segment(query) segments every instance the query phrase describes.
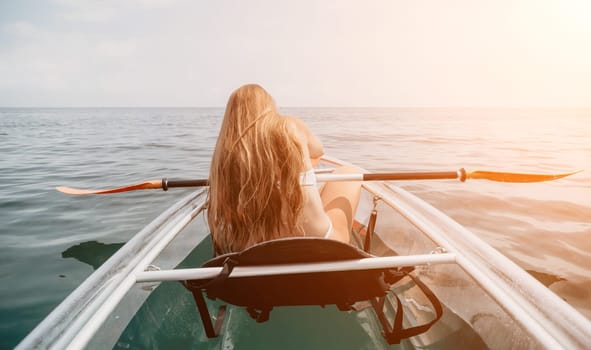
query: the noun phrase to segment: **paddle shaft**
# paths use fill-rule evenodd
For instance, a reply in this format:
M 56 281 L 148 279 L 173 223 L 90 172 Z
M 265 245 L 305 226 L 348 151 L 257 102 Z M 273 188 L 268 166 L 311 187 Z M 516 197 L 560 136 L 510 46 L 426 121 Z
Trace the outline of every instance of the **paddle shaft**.
M 459 179 L 464 182 L 466 178 L 466 173 L 463 168 L 455 172 L 419 172 L 397 173 L 355 173 L 333 174 L 316 174 L 317 182 L 351 181 L 372 181 L 419 180 L 448 179 Z M 163 178 L 161 188 L 166 191 L 170 188 L 187 187 L 200 187 L 208 185 L 208 180 L 204 179 L 188 180 L 171 180 Z
M 188 187 L 199 187 L 208 186 L 209 182 L 207 179 L 185 180 L 168 180 L 167 178 L 163 178 L 161 188 L 165 191 L 169 190 L 167 189 L 169 188 Z
M 466 171 L 462 168 L 457 171 L 437 172 L 419 172 L 397 173 L 372 173 L 358 174 L 363 176 L 360 180 L 365 181 L 377 181 L 381 180 L 385 181 L 408 180 L 425 180 L 448 179 L 458 179 L 462 182 L 466 180 Z M 331 179 L 330 179 L 324 181 L 334 181 L 336 180 Z M 338 173 L 333 175 L 339 175 Z M 320 175 L 318 175 L 319 179 Z

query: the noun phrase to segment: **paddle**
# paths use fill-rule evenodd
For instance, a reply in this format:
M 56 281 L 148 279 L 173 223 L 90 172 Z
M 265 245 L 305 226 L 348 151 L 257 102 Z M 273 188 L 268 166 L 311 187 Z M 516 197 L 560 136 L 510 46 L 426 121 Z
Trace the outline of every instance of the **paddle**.
M 516 173 L 485 171 L 467 171 L 463 168 L 455 172 L 419 172 L 397 173 L 358 173 L 336 174 L 325 173 L 317 174 L 317 181 L 321 182 L 338 181 L 377 181 L 400 180 L 423 180 L 446 179 L 457 179 L 463 182 L 467 179 L 475 179 L 502 182 L 506 182 L 523 183 L 549 181 L 562 178 L 583 171 L 581 170 L 567 173 L 557 174 L 536 174 Z M 165 192 L 168 188 L 181 187 L 199 187 L 208 185 L 208 179 L 188 180 L 169 180 L 165 178 L 161 180 L 153 180 L 127 186 L 109 189 L 98 190 L 86 189 L 79 189 L 61 186 L 56 188 L 60 192 L 73 195 L 96 194 L 107 194 L 147 189 L 163 189 Z

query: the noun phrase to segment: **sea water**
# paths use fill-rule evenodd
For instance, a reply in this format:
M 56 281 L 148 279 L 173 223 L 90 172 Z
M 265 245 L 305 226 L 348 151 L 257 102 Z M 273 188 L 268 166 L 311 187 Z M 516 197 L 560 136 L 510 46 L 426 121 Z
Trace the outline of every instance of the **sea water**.
M 54 190 L 59 185 L 87 188 L 109 188 L 159 178 L 206 178 L 211 156 L 223 114 L 222 108 L 160 108 L 0 109 L 0 348 L 12 348 L 69 293 L 125 242 L 166 208 L 189 190 L 142 191 L 102 196 L 67 196 Z M 409 181 L 396 183 L 442 210 L 518 264 L 591 319 L 591 141 L 591 109 L 391 109 L 283 108 L 282 113 L 301 116 L 324 143 L 326 153 L 372 171 L 454 171 L 458 169 L 551 173 L 583 169 L 588 170 L 558 181 L 528 184 L 513 184 L 482 181 Z

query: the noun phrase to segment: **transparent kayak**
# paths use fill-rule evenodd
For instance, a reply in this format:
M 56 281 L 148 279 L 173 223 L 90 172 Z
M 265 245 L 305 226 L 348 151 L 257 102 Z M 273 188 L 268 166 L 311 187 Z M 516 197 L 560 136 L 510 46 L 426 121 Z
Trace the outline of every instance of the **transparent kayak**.
M 384 302 L 385 314 L 392 319 L 399 300 L 404 312 L 403 326 L 408 327 L 427 322 L 435 317 L 436 311 L 417 285 L 416 279 L 429 288 L 441 303 L 443 311 L 441 318 L 426 332 L 403 340 L 398 344 L 389 344 L 383 336 L 383 326 L 373 309 L 341 311 L 335 306 L 290 306 L 274 308 L 269 321 L 256 323 L 243 307 L 229 305 L 223 318 L 219 336 L 212 338 L 207 337 L 192 295 L 180 282 L 190 276 L 213 276 L 219 272 L 198 268 L 212 257 L 212 247 L 204 214 L 205 189 L 201 189 L 181 199 L 134 236 L 70 295 L 18 345 L 16 349 L 150 349 L 167 348 L 222 349 L 293 349 L 321 349 L 330 348 L 353 349 L 531 349 L 584 349 L 591 341 L 591 322 L 522 269 L 447 216 L 412 194 L 392 184 L 365 181 L 352 235 L 352 243 L 366 248 L 376 257 L 357 262 L 390 267 L 413 266 L 412 279 L 403 279 L 393 285 Z M 336 264 L 313 266 L 294 265 L 286 269 L 356 269 L 356 265 Z M 264 267 L 243 273 L 295 273 L 286 270 Z M 330 169 L 343 163 L 335 159 L 325 158 L 318 168 Z M 223 301 L 205 299 L 215 321 L 217 309 Z M 367 241 L 367 228 L 373 211 L 376 215 L 371 241 Z

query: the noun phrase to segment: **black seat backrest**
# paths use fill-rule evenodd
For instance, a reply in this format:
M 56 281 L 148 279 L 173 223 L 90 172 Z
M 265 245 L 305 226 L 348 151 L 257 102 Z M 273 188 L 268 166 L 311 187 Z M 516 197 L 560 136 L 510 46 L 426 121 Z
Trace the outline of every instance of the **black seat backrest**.
M 203 295 L 204 291 L 210 299 L 220 299 L 231 304 L 245 307 L 251 316 L 258 322 L 263 322 L 269 319 L 270 311 L 276 306 L 319 305 L 323 306 L 334 304 L 341 310 L 350 310 L 356 302 L 369 300 L 382 326 L 383 334 L 389 344 L 399 343 L 402 339 L 426 332 L 442 315 L 442 306 L 427 286 L 410 274 L 414 267 L 393 268 L 301 273 L 230 278 L 232 271 L 236 267 L 314 263 L 327 263 L 372 257 L 373 256 L 350 245 L 329 239 L 301 237 L 279 239 L 258 244 L 238 253 L 226 254 L 213 258 L 201 266 L 206 267 L 223 267 L 219 275 L 213 279 L 185 281 L 184 285 L 193 293 L 207 336 L 214 337 L 219 334 L 225 310 L 225 305 L 220 306 L 215 326 L 213 325 Z M 390 287 L 406 275 L 410 277 L 432 303 L 436 315 L 434 319 L 424 324 L 407 328 L 402 328 L 403 308 L 399 298 L 395 295 L 397 303 L 394 321 L 390 324 L 384 312 L 384 303 Z
M 259 310 L 269 310 L 275 306 L 312 305 L 324 305 L 335 304 L 342 310 L 348 310 L 356 301 L 364 301 L 376 297 L 384 296 L 390 287 L 386 281 L 392 282 L 387 276 L 398 271 L 394 269 L 374 269 L 372 270 L 356 270 L 332 272 L 299 273 L 295 274 L 232 278 L 225 276 L 219 276 L 214 281 L 187 281 L 188 288 L 202 288 L 210 299 L 218 298 L 231 304 Z M 222 255 L 214 258 L 202 265 L 204 267 L 224 266 L 226 271 L 231 271 L 234 266 L 247 266 L 276 265 L 302 263 L 333 262 L 371 257 L 371 255 L 348 244 L 332 240 L 319 238 L 302 237 L 300 238 L 286 238 L 260 243 L 241 252 Z

